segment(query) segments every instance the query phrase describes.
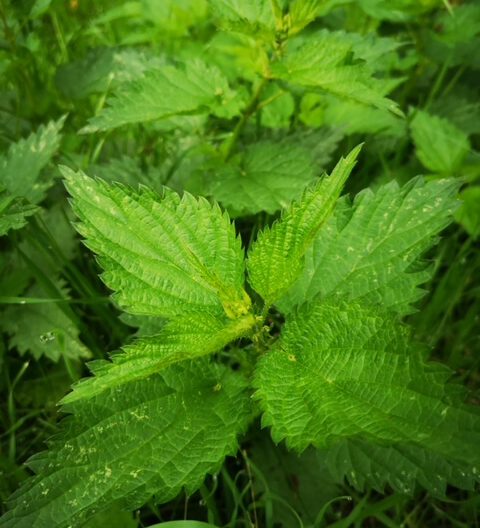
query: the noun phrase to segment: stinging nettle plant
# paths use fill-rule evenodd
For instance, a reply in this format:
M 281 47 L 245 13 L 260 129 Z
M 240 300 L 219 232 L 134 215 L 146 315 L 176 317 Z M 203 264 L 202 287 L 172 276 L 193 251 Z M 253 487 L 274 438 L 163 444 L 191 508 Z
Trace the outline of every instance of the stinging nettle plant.
M 109 360 L 89 363 L 93 376 L 79 382 L 63 401 L 63 409 L 70 415 L 63 420 L 61 433 L 51 440 L 50 450 L 29 460 L 36 474 L 12 497 L 11 508 L 0 524 L 11 527 L 64 527 L 81 525 L 88 517 L 116 502 L 128 509 L 138 508 L 153 496 L 160 503 L 172 499 L 184 488 L 188 494 L 198 489 L 207 474 L 218 471 L 226 456 L 236 454 L 239 439 L 260 413 L 274 440 L 300 452 L 312 444 L 322 453 L 332 474 L 361 489 L 368 485 L 382 491 L 386 486 L 410 495 L 418 484 L 441 498 L 448 483 L 471 490 L 480 475 L 480 420 L 478 409 L 465 403 L 465 390 L 448 381 L 452 373 L 443 365 L 424 362 L 424 348 L 415 342 L 402 319 L 423 294 L 419 286 L 430 278 L 430 268 L 420 259 L 436 241 L 438 233 L 448 225 L 457 204 L 458 183 L 448 179 L 425 180 L 418 177 L 401 188 L 394 182 L 358 194 L 353 201 L 340 195 L 361 151 L 358 146 L 284 211 L 276 223 L 260 232 L 245 256 L 240 239 L 227 214 L 215 203 L 184 193 L 182 197 L 165 187 L 162 196 L 143 186 L 139 190 L 90 178 L 64 167 L 63 171 L 85 244 L 98 255 L 106 285 L 114 291 L 114 300 L 129 314 L 155 316 L 166 322 L 155 336 L 137 338 Z M 268 325 L 272 312 L 286 317 L 282 327 Z

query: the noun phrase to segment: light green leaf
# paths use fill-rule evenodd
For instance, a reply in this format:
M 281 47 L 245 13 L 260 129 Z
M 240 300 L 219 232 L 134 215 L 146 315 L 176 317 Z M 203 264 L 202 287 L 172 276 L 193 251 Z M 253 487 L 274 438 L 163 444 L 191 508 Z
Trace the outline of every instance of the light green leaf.
M 60 131 L 66 118 L 62 118 L 57 121 L 52 121 L 45 125 L 40 126 L 38 130 L 27 137 L 11 145 L 7 153 L 0 157 L 0 186 L 6 189 L 12 196 L 25 198 L 36 205 L 43 199 L 46 189 L 52 184 L 51 179 L 42 181 L 39 177 L 42 170 L 49 162 L 58 149 L 61 137 Z
M 323 30 L 312 35 L 305 39 L 298 38 L 291 41 L 285 55 L 279 62 L 272 64 L 272 74 L 273 78 L 281 79 L 291 84 L 297 84 L 311 89 L 317 88 L 333 94 L 365 104 L 402 115 L 397 104 L 384 96 L 387 85 L 382 81 L 373 77 L 367 63 L 360 58 L 352 65 L 351 56 L 354 51 L 352 42 L 340 32 L 334 33 Z
M 431 171 L 450 175 L 458 170 L 470 150 L 470 144 L 467 135 L 446 119 L 435 116 L 421 110 L 416 110 L 410 125 L 412 137 L 416 148 L 416 153 L 418 158 L 425 167 Z
M 374 107 L 370 107 L 354 101 L 342 99 L 334 96 L 319 97 L 326 106 L 323 112 L 323 123 L 329 126 L 338 128 L 348 134 L 381 134 L 396 137 L 403 137 L 407 132 L 407 126 L 405 120 L 400 118 L 393 114 L 385 112 Z
M 173 499 L 184 487 L 189 495 L 200 486 L 206 474 L 218 471 L 225 456 L 234 454 L 237 448 L 237 436 L 245 431 L 250 418 L 250 401 L 243 378 L 225 367 L 198 360 L 173 367 L 143 380 L 137 380 L 108 391 L 96 398 L 68 406 L 75 414 L 63 421 L 62 434 L 53 439 L 49 451 L 31 459 L 30 464 L 37 475 L 28 481 L 12 498 L 10 511 L 0 520 L 0 525 L 12 528 L 64 528 L 81 525 L 91 515 L 109 507 L 114 501 L 123 508 L 132 510 L 141 506 L 154 495 L 157 504 Z
M 9 342 L 11 348 L 16 348 L 21 355 L 29 353 L 37 360 L 44 355 L 56 363 L 62 357 L 72 359 L 91 358 L 91 353 L 79 338 L 79 330 L 58 304 L 51 303 L 13 305 L 6 308 L 2 315 L 1 327 L 11 336 Z M 33 286 L 26 292 L 25 297 L 33 297 L 40 298 L 45 296 L 43 289 L 37 286 Z M 59 288 L 65 292 L 64 286 L 60 283 Z
M 63 172 L 67 180 L 67 187 L 73 198 L 73 207 L 81 222 L 77 229 L 86 239 L 86 245 L 99 255 L 105 283 L 115 291 L 114 299 L 127 311 L 134 314 L 166 317 L 194 312 L 204 312 L 232 318 L 244 315 L 250 311 L 250 300 L 243 289 L 244 279 L 243 249 L 227 214 L 222 212 L 219 207 L 185 193 L 182 198 L 168 190 L 163 197 L 144 187 L 137 192 L 120 185 L 112 186 L 101 180 L 94 180 L 64 167 Z
M 82 132 L 87 133 L 116 128 L 125 124 L 140 123 L 167 118 L 172 116 L 190 114 L 213 114 L 222 117 L 230 118 L 238 114 L 241 104 L 238 95 L 229 88 L 227 80 L 216 66 L 209 66 L 197 59 L 186 64 L 184 69 L 167 65 L 161 69 L 155 69 L 147 71 L 144 76 L 137 80 L 124 84 L 115 95 L 107 100 L 107 107 L 89 121 L 89 125 L 83 128 Z
M 188 35 L 188 31 L 190 27 L 196 28 L 203 22 L 208 14 L 208 0 L 142 0 L 142 16 L 145 22 L 153 23 L 170 37 L 180 37 Z
M 289 144 L 288 141 L 275 143 L 268 141 L 263 141 L 247 147 L 242 153 L 233 158 L 222 168 L 216 171 L 210 184 L 210 192 L 214 198 L 238 214 L 255 214 L 261 211 L 272 213 L 279 209 L 287 207 L 292 200 L 299 198 L 306 185 L 312 181 L 316 174 L 315 165 L 310 152 L 306 149 L 294 144 Z
M 419 17 L 422 13 L 427 12 L 437 7 L 441 7 L 444 0 L 357 0 L 360 7 L 371 17 L 381 20 L 386 20 L 399 23 L 408 21 L 415 17 Z
M 295 110 L 295 100 L 291 93 L 281 88 L 275 83 L 268 84 L 263 92 L 263 96 L 260 104 L 261 108 L 260 121 L 262 126 L 269 128 L 276 129 L 283 128 L 288 130 Z
M 129 383 L 134 380 L 145 378 L 162 370 L 175 363 L 214 353 L 220 350 L 230 342 L 241 337 L 248 336 L 256 322 L 255 317 L 250 314 L 232 321 L 226 318 L 220 318 L 213 315 L 200 313 L 187 317 L 177 317 L 165 325 L 157 335 L 143 338 L 124 348 L 123 352 L 113 355 L 111 362 L 102 360 L 90 363 L 89 367 L 96 376 L 89 378 L 85 378 L 75 385 L 74 390 L 63 399 L 63 403 L 69 403 L 94 397 L 112 388 Z
M 264 34 L 273 37 L 276 26 L 276 21 L 271 0 L 208 0 L 213 13 L 218 19 L 219 24 L 225 29 L 248 34 Z
M 288 34 L 293 35 L 297 34 L 309 24 L 314 21 L 317 17 L 325 14 L 336 5 L 346 3 L 346 0 L 290 0 L 289 5 L 289 11 L 288 15 L 289 29 Z
M 269 353 L 262 357 L 257 368 L 254 384 L 258 390 L 257 396 L 264 412 L 263 424 L 272 426 L 272 436 L 277 443 L 285 438 L 289 447 L 303 451 L 310 444 L 319 447 L 330 446 L 343 439 L 358 438 L 383 446 L 406 444 L 420 447 L 454 464 L 478 466 L 480 459 L 478 448 L 480 440 L 480 416 L 476 408 L 466 406 L 459 400 L 457 388 L 445 384 L 451 373 L 441 364 L 425 364 L 420 351 L 411 343 L 408 330 L 393 316 L 372 308 L 352 303 L 329 300 L 322 303 L 306 305 L 286 321 L 280 340 Z
M 340 160 L 330 176 L 325 176 L 315 185 L 304 193 L 303 197 L 298 203 L 294 202 L 281 218 L 273 226 L 262 231 L 249 251 L 247 264 L 250 285 L 264 298 L 267 306 L 276 302 L 293 283 L 301 272 L 305 253 L 313 242 L 318 231 L 331 214 L 345 182 L 354 166 L 361 147 L 357 146 L 347 157 Z
M 353 486 L 362 491 L 369 487 L 373 488 L 383 494 L 387 484 L 397 493 L 413 495 L 416 485 L 419 484 L 435 497 L 445 498 L 446 486 L 450 484 L 462 489 L 473 490 L 475 481 L 479 478 L 477 469 L 469 463 L 461 462 L 452 462 L 429 450 L 413 444 L 396 444 L 392 446 L 379 445 L 356 438 L 342 440 L 323 453 L 330 472 L 339 483 L 345 478 Z
M 416 178 L 401 188 L 395 181 L 381 187 L 375 192 L 367 189 L 358 194 L 352 205 L 347 201 L 340 202 L 331 218 L 319 231 L 312 246 L 306 255 L 304 269 L 299 279 L 277 305 L 285 312 L 291 311 L 294 307 L 319 296 L 323 298 L 332 294 L 382 306 L 403 314 L 412 312 L 411 305 L 424 294 L 418 287 L 430 278 L 430 271 L 417 260 L 437 241 L 436 235 L 452 221 L 452 215 L 458 204 L 456 197 L 459 184 L 454 180 L 439 180 L 427 182 L 420 178 Z

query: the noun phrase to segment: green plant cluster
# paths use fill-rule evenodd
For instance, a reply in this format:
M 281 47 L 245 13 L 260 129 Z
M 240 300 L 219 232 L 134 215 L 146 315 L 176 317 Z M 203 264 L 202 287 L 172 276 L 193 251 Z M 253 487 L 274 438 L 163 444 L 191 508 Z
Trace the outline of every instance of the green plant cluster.
M 0 393 L 0 497 L 3 503 L 2 528 L 136 527 L 231 528 L 478 526 L 480 467 L 480 330 L 480 152 L 480 5 L 475 1 L 423 0 L 0 0 Z

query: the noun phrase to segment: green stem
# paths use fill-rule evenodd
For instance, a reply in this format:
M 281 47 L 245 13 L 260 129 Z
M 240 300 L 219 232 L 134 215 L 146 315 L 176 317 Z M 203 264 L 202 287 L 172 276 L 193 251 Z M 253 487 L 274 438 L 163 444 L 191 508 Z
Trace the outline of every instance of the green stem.
M 204 483 L 200 489 L 200 493 L 207 509 L 208 522 L 213 524 L 217 524 L 220 520 L 219 512 L 214 500 L 213 497 L 215 490 L 210 491 Z
M 445 88 L 442 93 L 442 97 L 444 97 L 450 93 L 450 92 L 456 84 L 465 71 L 466 71 L 467 67 L 468 66 L 464 65 L 457 69 L 457 70 L 455 74 L 451 79 L 447 86 Z
M 62 62 L 69 62 L 69 56 L 67 47 L 63 33 L 59 23 L 58 18 L 55 12 L 51 10 L 50 16 L 54 30 L 55 35 L 60 49 Z
M 237 142 L 239 137 L 250 117 L 256 112 L 261 94 L 267 84 L 271 80 L 264 77 L 253 94 L 252 97 L 244 110 L 232 133 L 220 147 L 220 151 L 224 160 L 227 160 L 230 156 Z
M 450 65 L 451 59 L 451 52 L 446 58 L 442 65 L 440 70 L 425 103 L 424 110 L 428 110 L 431 105 L 435 99 L 440 90 L 448 70 Z
M 13 381 L 10 385 L 9 388 L 7 406 L 11 430 L 9 441 L 9 458 L 11 462 L 15 462 L 16 458 L 16 438 L 15 433 L 16 413 L 14 395 L 14 391 L 15 387 L 25 373 L 30 363 L 27 360 L 22 366 Z

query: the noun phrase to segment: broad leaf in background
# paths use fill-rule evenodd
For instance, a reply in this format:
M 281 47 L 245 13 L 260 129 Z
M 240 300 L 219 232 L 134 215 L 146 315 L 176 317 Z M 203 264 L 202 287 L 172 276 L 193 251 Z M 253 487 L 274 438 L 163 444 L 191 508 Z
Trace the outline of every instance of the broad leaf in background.
M 310 35 L 306 38 L 298 38 L 291 41 L 285 55 L 279 62 L 272 64 L 272 74 L 273 78 L 284 80 L 290 84 L 297 84 L 311 89 L 317 88 L 333 94 L 365 104 L 370 105 L 402 115 L 396 103 L 385 97 L 386 84 L 378 79 L 373 77 L 370 69 L 366 62 L 360 59 L 352 63 L 352 54 L 354 50 L 352 43 L 345 35 L 339 32 L 334 33 L 323 30 Z
M 325 459 L 317 449 L 311 448 L 300 454 L 287 450 L 284 445 L 274 445 L 268 431 L 263 431 L 261 435 L 256 435 L 251 449 L 251 455 L 253 470 L 253 484 L 256 494 L 261 495 L 263 502 L 271 501 L 275 519 L 281 519 L 283 528 L 299 528 L 298 516 L 302 519 L 306 526 L 313 527 L 319 513 L 323 506 L 341 493 L 338 483 L 341 479 L 334 481 L 327 467 Z M 269 475 L 267 479 L 261 477 Z
M 11 195 L 0 187 L 0 236 L 4 235 L 11 229 L 21 229 L 27 222 L 27 218 L 36 213 L 39 209 L 39 207 L 28 203 L 23 199 Z
M 107 100 L 107 107 L 101 111 L 99 115 L 91 118 L 89 124 L 81 130 L 85 133 L 111 129 L 127 124 L 147 122 L 184 114 L 212 114 L 222 117 L 231 118 L 239 113 L 242 103 L 238 94 L 229 88 L 227 80 L 219 69 L 214 66 L 209 66 L 197 59 L 186 64 L 184 68 L 166 66 L 160 69 L 153 69 L 148 71 L 139 79 L 125 84 L 120 87 L 119 91 Z
M 410 125 L 412 137 L 416 150 L 417 157 L 426 168 L 433 172 L 447 175 L 451 175 L 457 173 L 462 163 L 470 150 L 470 144 L 467 135 L 461 130 L 444 118 L 432 115 L 424 111 L 416 109 Z
M 204 312 L 234 318 L 245 315 L 250 311 L 250 300 L 243 288 L 244 282 L 243 249 L 227 214 L 222 212 L 217 205 L 211 205 L 204 199 L 197 199 L 186 193 L 181 198 L 175 193 L 166 190 L 163 197 L 143 187 L 137 192 L 120 185 L 112 186 L 101 180 L 95 180 L 64 167 L 63 172 L 67 180 L 67 187 L 73 198 L 73 207 L 81 222 L 77 229 L 86 239 L 85 244 L 99 255 L 105 283 L 115 291 L 114 297 L 125 310 L 135 314 L 167 317 L 192 312 Z
M 223 28 L 232 31 L 236 31 L 250 35 L 262 35 L 269 39 L 273 40 L 276 27 L 276 21 L 274 12 L 272 7 L 276 3 L 269 0 L 208 0 L 213 13 L 218 19 L 219 25 Z
M 417 17 L 423 13 L 433 9 L 433 8 L 443 6 L 443 0 L 357 0 L 358 5 L 370 16 L 376 19 L 389 21 L 398 23 L 401 22 L 407 22 L 414 17 Z
M 394 114 L 385 112 L 377 108 L 364 105 L 355 101 L 342 99 L 334 96 L 318 96 L 322 104 L 326 105 L 322 112 L 322 123 L 331 126 L 336 126 L 346 134 L 379 134 L 399 138 L 405 135 L 407 127 L 405 120 L 401 119 Z M 308 112 L 304 111 L 303 116 L 303 120 L 308 125 L 310 115 L 315 111 L 315 107 Z
M 411 342 L 408 329 L 399 323 L 398 317 L 376 309 L 338 300 L 328 300 L 322 303 L 306 304 L 286 321 L 280 340 L 271 351 L 260 359 L 255 376 L 256 395 L 264 412 L 263 425 L 272 427 L 272 436 L 277 443 L 284 439 L 290 448 L 303 450 L 308 446 L 326 447 L 346 438 L 361 438 L 374 444 L 385 445 L 409 444 L 427 450 L 453 464 L 457 461 L 462 467 L 469 464 L 477 468 L 480 463 L 478 448 L 480 440 L 480 415 L 475 407 L 469 407 L 460 402 L 456 390 L 445 384 L 451 373 L 441 364 L 425 364 L 420 352 Z
M 36 218 L 41 227 L 40 231 L 35 225 L 33 228 L 29 227 L 22 232 L 22 238 L 19 244 L 20 251 L 27 262 L 33 262 L 36 268 L 41 270 L 45 276 L 50 277 L 60 271 L 68 261 L 73 259 L 78 250 L 78 241 L 72 222 L 73 215 L 65 200 L 61 200 L 49 207 L 40 211 Z M 35 276 L 30 269 L 29 277 Z
M 40 177 L 42 169 L 47 165 L 59 147 L 61 137 L 60 131 L 66 118 L 62 118 L 57 121 L 52 121 L 45 125 L 40 126 L 38 130 L 27 137 L 11 145 L 7 153 L 0 157 L 0 186 L 6 189 L 11 196 L 22 197 L 34 204 L 38 203 L 43 199 L 46 190 L 52 183 L 52 178 L 43 180 Z
M 468 135 L 476 134 L 480 134 L 480 101 L 475 92 L 466 91 L 465 93 L 460 92 L 447 94 L 439 100 L 433 103 L 431 107 L 432 113 L 445 118 L 451 123 Z
M 359 438 L 353 438 L 340 441 L 329 449 L 319 452 L 324 456 L 330 472 L 338 483 L 345 479 L 356 488 L 363 491 L 369 486 L 384 494 L 387 485 L 397 492 L 402 494 L 413 495 L 417 484 L 423 487 L 434 496 L 445 499 L 447 484 L 453 485 L 462 489 L 472 490 L 478 478 L 478 468 L 472 467 L 470 462 L 450 461 L 428 449 L 413 444 L 377 445 Z
M 463 68 L 470 66 L 474 71 L 480 69 L 480 60 L 477 52 L 480 44 L 480 5 L 474 0 L 469 2 L 452 3 L 450 10 L 445 9 L 438 12 L 433 21 L 432 28 L 428 32 L 428 40 L 426 40 L 424 54 L 431 60 L 442 66 L 446 63 L 451 67 L 457 65 Z
M 92 176 L 101 178 L 111 183 L 116 182 L 124 184 L 135 188 L 142 184 L 162 193 L 163 187 L 162 183 L 163 175 L 160 169 L 153 167 L 149 167 L 145 173 L 138 161 L 127 156 L 119 158 L 112 158 L 108 163 L 95 165 L 90 165 L 89 172 Z
M 290 92 L 280 87 L 277 83 L 270 82 L 263 91 L 260 105 L 262 105 L 260 120 L 262 126 L 274 129 L 279 129 L 283 128 L 288 129 L 291 123 L 292 117 L 295 111 L 295 100 Z
M 31 459 L 30 464 L 38 475 L 29 480 L 12 498 L 11 511 L 0 520 L 0 525 L 12 528 L 64 528 L 74 525 L 81 525 L 88 517 L 118 501 L 124 509 L 137 509 L 154 495 L 156 502 L 165 502 L 175 497 L 184 486 L 188 494 L 199 488 L 206 474 L 218 471 L 224 458 L 237 452 L 237 436 L 245 431 L 250 418 L 250 398 L 245 389 L 246 384 L 242 376 L 220 365 L 213 365 L 201 360 L 177 366 L 143 380 L 137 380 L 107 391 L 99 397 L 68 406 L 74 415 L 65 419 L 62 434 L 52 441 L 49 451 Z
M 282 208 L 286 208 L 293 199 L 298 199 L 304 189 L 313 179 L 316 175 L 316 169 L 313 157 L 307 149 L 299 146 L 263 141 L 247 147 L 244 151 L 228 161 L 224 168 L 215 172 L 211 186 L 210 192 L 215 199 L 239 215 L 244 214 L 253 214 L 263 211 L 273 213 Z
M 25 304 L 7 307 L 3 312 L 0 326 L 11 336 L 9 342 L 11 348 L 16 348 L 20 354 L 30 353 L 36 360 L 44 355 L 56 363 L 62 357 L 72 359 L 87 359 L 91 357 L 91 353 L 79 338 L 79 330 L 69 317 L 62 311 L 61 307 L 53 302 Z M 28 303 L 28 297 L 40 298 L 45 296 L 44 290 L 38 286 L 33 286 L 25 294 Z M 58 287 L 65 291 L 64 285 Z
M 467 188 L 459 195 L 462 203 L 455 216 L 456 219 L 473 238 L 480 236 L 480 187 L 476 186 Z
M 287 21 L 283 21 L 288 23 L 288 34 L 292 36 L 298 33 L 318 17 L 327 14 L 332 9 L 338 5 L 341 5 L 349 1 L 347 0 L 289 0 L 288 5 L 289 9 Z
M 430 278 L 431 272 L 417 260 L 437 241 L 436 235 L 452 221 L 454 212 L 458 205 L 456 195 L 459 185 L 454 179 L 426 182 L 418 177 L 401 188 L 396 182 L 391 182 L 374 191 L 367 189 L 358 194 L 352 204 L 345 200 L 339 202 L 332 216 L 319 231 L 305 258 L 305 267 L 299 279 L 279 302 L 279 307 L 286 313 L 295 307 L 318 296 L 322 298 L 332 295 L 380 305 L 401 314 L 412 312 L 412 304 L 424 294 L 418 287 Z
M 132 49 L 104 48 L 96 48 L 89 51 L 84 58 L 62 65 L 58 68 L 55 78 L 56 85 L 67 98 L 74 99 L 84 98 L 94 93 L 103 93 L 116 88 L 123 83 L 139 78 L 149 69 L 164 67 L 161 60 Z
M 145 378 L 166 368 L 175 363 L 211 354 L 218 351 L 235 339 L 248 336 L 256 322 L 254 316 L 250 314 L 232 321 L 226 318 L 220 318 L 212 315 L 199 313 L 188 317 L 178 317 L 167 323 L 157 335 L 140 339 L 125 347 L 122 353 L 114 354 L 111 361 L 96 361 L 89 364 L 90 369 L 96 376 L 84 379 L 75 385 L 74 390 L 63 399 L 63 403 L 69 403 L 86 398 L 91 398 L 111 388 L 128 383 L 135 380 Z
M 261 232 L 249 251 L 247 263 L 250 285 L 264 298 L 267 307 L 276 302 L 293 283 L 301 272 L 305 253 L 313 242 L 318 231 L 327 220 L 331 213 L 347 179 L 355 165 L 361 146 L 358 146 L 349 153 L 347 157 L 340 160 L 330 176 L 325 176 L 315 185 L 307 190 L 299 202 L 294 202 L 281 218 L 271 228 L 267 228 Z

